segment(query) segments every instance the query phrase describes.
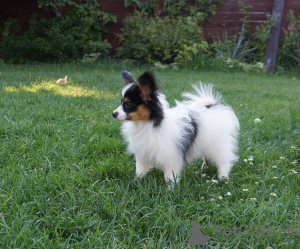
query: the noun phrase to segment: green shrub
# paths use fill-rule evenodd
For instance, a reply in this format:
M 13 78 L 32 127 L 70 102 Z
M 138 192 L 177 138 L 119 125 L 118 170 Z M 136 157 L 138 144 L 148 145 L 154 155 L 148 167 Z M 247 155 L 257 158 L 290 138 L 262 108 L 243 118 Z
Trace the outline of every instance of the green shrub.
M 240 33 L 235 35 L 231 39 L 227 38 L 227 34 L 225 33 L 223 40 L 219 38 L 218 40 L 213 42 L 213 47 L 216 52 L 216 57 L 227 58 L 234 60 L 242 61 L 246 60 L 248 55 L 255 50 L 256 50 L 256 47 L 251 47 L 250 44 L 250 40 L 246 38 L 245 37 L 245 22 Z
M 100 11 L 96 2 L 91 0 L 82 1 L 77 2 L 70 2 L 70 9 L 65 15 L 61 16 L 57 15 L 55 18 L 37 20 L 35 16 L 31 17 L 29 29 L 22 35 L 19 34 L 19 28 L 16 19 L 11 19 L 6 22 L 2 34 L 2 40 L 0 43 L 0 55 L 5 61 L 12 62 L 22 63 L 30 61 L 57 62 L 61 62 L 70 61 L 82 58 L 90 54 L 97 54 L 102 57 L 107 54 L 110 45 L 107 41 L 102 39 L 102 35 L 106 30 L 104 25 L 111 21 L 116 22 L 116 17 L 110 14 Z
M 208 48 L 208 44 L 207 42 L 203 40 L 202 42 L 198 43 L 194 43 L 190 46 L 183 44 L 178 52 L 177 56 L 175 57 L 175 61 L 181 63 L 185 63 L 186 65 L 191 64 L 199 64 L 203 65 L 210 55 Z
M 164 0 L 162 3 L 162 9 L 158 10 L 158 14 L 162 14 L 167 15 L 172 17 L 181 16 L 192 16 L 198 14 L 196 13 L 200 13 L 207 18 L 208 13 L 215 15 L 216 11 L 216 4 L 223 4 L 223 0 L 192 0 L 194 1 L 186 0 Z M 142 0 L 124 0 L 125 7 L 132 6 L 141 11 L 148 13 L 152 13 L 156 3 L 157 3 L 157 0 L 150 0 L 146 1 Z M 62 0 L 65 1 L 67 0 Z
M 280 41 L 278 49 L 278 53 L 277 60 L 276 64 L 285 68 L 289 68 L 294 67 L 300 64 L 300 15 L 297 16 L 293 10 L 289 10 L 287 14 L 286 19 L 288 26 L 286 30 L 284 30 L 284 37 Z M 256 53 L 251 53 L 249 57 L 252 62 L 264 61 L 265 57 L 266 50 L 269 37 L 270 31 L 273 25 L 271 16 L 267 16 L 267 20 L 256 27 L 256 32 L 252 35 L 253 41 L 249 44 L 259 50 L 254 52 Z
M 287 17 L 288 26 L 286 30 L 284 32 L 284 37 L 281 42 L 279 51 L 278 58 L 283 66 L 286 67 L 300 66 L 300 12 L 297 16 L 293 10 L 289 10 L 286 19 Z
M 204 42 L 203 34 L 201 26 L 198 24 L 202 21 L 201 12 L 199 15 L 184 17 L 180 16 L 176 17 L 171 17 L 167 16 L 163 17 L 150 17 L 144 12 L 140 12 L 136 11 L 133 15 L 126 18 L 122 31 L 123 32 L 117 35 L 124 45 L 118 48 L 117 56 L 121 56 L 129 58 L 140 58 L 144 59 L 148 62 L 162 61 L 165 62 L 172 62 L 177 56 L 184 46 L 191 46 L 194 44 L 200 44 Z
M 250 57 L 251 61 L 255 61 L 264 62 L 265 58 L 266 50 L 270 31 L 273 25 L 271 15 L 268 14 L 266 17 L 266 21 L 261 23 L 261 24 L 256 26 L 256 32 L 252 35 L 253 39 L 251 43 L 252 46 L 257 48 L 258 49 L 254 52 L 256 53 L 251 53 Z

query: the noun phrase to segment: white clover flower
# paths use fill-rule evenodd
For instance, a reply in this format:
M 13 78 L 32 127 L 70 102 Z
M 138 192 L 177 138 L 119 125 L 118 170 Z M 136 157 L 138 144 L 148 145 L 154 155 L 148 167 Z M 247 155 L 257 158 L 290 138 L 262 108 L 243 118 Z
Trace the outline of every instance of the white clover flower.
M 205 177 L 206 175 L 207 174 L 202 174 L 202 177 Z
M 204 198 L 205 197 L 201 197 L 199 198 L 203 200 Z
M 269 194 L 274 197 L 277 197 L 277 195 L 278 194 L 274 193 Z
M 255 182 L 255 184 L 259 184 L 259 182 Z
M 253 165 L 253 162 L 250 162 L 250 165 Z
M 240 199 L 240 201 L 244 201 L 244 199 Z
M 278 167 L 276 166 L 272 166 L 272 168 L 276 169 Z
M 216 200 L 213 198 L 211 198 L 210 201 L 213 202 Z
M 249 190 L 247 189 L 241 189 L 245 192 L 247 192 Z
M 256 123 L 260 123 L 261 121 L 261 119 L 257 118 L 255 118 L 254 121 Z
M 292 149 L 296 149 L 296 147 L 294 146 L 289 147 Z
M 280 159 L 286 159 L 284 157 L 280 157 Z
M 253 161 L 253 156 L 250 156 L 252 157 L 248 158 L 249 161 Z
M 297 160 L 295 160 L 291 163 L 293 164 L 297 164 Z
M 226 195 L 229 196 L 232 194 L 229 192 L 228 191 Z
M 217 197 L 221 200 L 222 198 L 222 196 Z
M 216 180 L 210 180 L 214 183 L 218 183 L 218 181 Z
M 297 174 L 298 172 L 293 169 L 289 170 L 291 171 L 291 174 Z
M 244 162 L 248 162 L 248 159 L 244 159 Z
M 256 199 L 258 198 L 250 198 L 250 201 L 254 201 L 253 202 L 258 200 Z
M 211 181 L 210 180 L 206 180 L 207 183 Z

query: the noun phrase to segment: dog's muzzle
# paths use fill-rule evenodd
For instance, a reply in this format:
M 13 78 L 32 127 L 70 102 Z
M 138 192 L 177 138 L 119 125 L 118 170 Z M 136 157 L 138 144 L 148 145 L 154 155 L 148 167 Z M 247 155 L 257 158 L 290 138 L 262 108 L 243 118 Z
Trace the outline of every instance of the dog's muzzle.
M 116 111 L 112 113 L 113 117 L 117 119 L 118 113 L 117 111 Z

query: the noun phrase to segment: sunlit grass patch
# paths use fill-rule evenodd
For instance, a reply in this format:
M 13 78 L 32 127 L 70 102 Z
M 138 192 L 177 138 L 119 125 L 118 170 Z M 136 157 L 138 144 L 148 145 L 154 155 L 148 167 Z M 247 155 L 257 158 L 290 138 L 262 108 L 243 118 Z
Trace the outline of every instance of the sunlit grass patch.
M 4 85 L 3 90 L 10 93 L 25 92 L 35 93 L 48 92 L 55 94 L 61 95 L 61 96 L 84 97 L 93 97 L 101 99 L 110 99 L 114 98 L 114 94 L 111 93 L 106 91 L 97 91 L 92 89 L 92 90 L 79 86 L 75 86 L 70 83 L 67 85 L 61 85 L 54 82 L 56 81 L 43 81 L 39 83 L 33 83 L 29 85 L 21 85 L 17 87 L 15 86 L 5 86 Z

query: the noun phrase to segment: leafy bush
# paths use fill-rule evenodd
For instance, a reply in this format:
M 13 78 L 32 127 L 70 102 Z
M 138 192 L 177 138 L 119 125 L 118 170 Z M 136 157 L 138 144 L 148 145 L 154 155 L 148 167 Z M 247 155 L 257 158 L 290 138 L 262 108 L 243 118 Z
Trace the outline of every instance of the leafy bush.
M 208 48 L 208 44 L 207 42 L 203 40 L 201 43 L 194 43 L 190 46 L 189 46 L 185 44 L 182 45 L 180 50 L 178 50 L 178 53 L 175 59 L 176 62 L 189 64 L 192 63 L 204 63 L 204 62 L 208 57 L 210 54 Z
M 222 39 L 219 38 L 218 40 L 213 42 L 213 46 L 216 52 L 216 56 L 218 57 L 225 58 L 229 58 L 233 60 L 243 61 L 247 58 L 248 54 L 257 49 L 255 48 L 257 47 L 251 47 L 249 46 L 249 42 L 250 40 L 245 38 L 244 31 L 245 33 L 245 22 L 244 24 L 240 33 L 241 34 L 236 34 L 232 39 L 228 39 L 226 34 L 225 32 L 225 37 Z
M 252 34 L 253 40 L 251 43 L 252 46 L 257 48 L 257 50 L 249 56 L 252 62 L 253 61 L 258 61 L 263 62 L 265 59 L 266 50 L 269 37 L 269 34 L 271 29 L 274 24 L 272 23 L 272 19 L 270 14 L 267 14 L 266 19 L 266 21 L 261 23 L 261 24 L 256 26 L 256 32 Z
M 284 32 L 284 37 L 281 44 L 279 52 L 279 60 L 281 60 L 281 64 L 288 67 L 295 66 L 298 64 L 299 67 L 300 65 L 300 14 L 299 12 L 298 17 L 293 10 L 289 10 L 287 15 L 288 27 Z
M 201 26 L 198 24 L 203 20 L 200 12 L 198 15 L 185 17 L 180 16 L 176 17 L 171 17 L 167 16 L 163 17 L 150 17 L 144 12 L 140 12 L 136 11 L 133 15 L 126 18 L 122 32 L 123 33 L 117 34 L 124 46 L 118 48 L 117 56 L 124 56 L 128 58 L 142 58 L 149 62 L 159 61 L 172 62 L 183 48 L 185 46 L 191 46 L 194 44 L 200 44 L 204 42 L 203 34 Z
M 233 60 L 229 58 L 223 60 L 223 65 L 226 70 L 227 68 L 227 71 L 240 71 L 247 72 L 264 73 L 266 70 L 266 68 L 262 62 L 252 63 L 247 63 L 238 61 L 237 59 Z
M 293 10 L 289 10 L 287 14 L 286 18 L 288 25 L 287 29 L 284 31 L 284 35 L 283 39 L 280 39 L 279 47 L 278 48 L 277 65 L 287 68 L 296 67 L 294 66 L 300 65 L 300 15 L 297 16 Z M 270 15 L 268 15 L 267 20 L 256 27 L 256 32 L 251 36 L 254 38 L 250 45 L 258 48 L 259 53 L 251 53 L 250 58 L 253 61 L 264 61 L 269 35 L 271 29 L 274 24 Z
M 206 17 L 209 13 L 216 14 L 216 4 L 223 4 L 223 0 L 192 0 L 194 1 L 188 0 L 164 0 L 163 3 L 162 9 L 158 11 L 158 14 L 162 14 L 167 15 L 172 17 L 181 16 L 191 16 L 195 15 L 199 13 Z M 152 13 L 153 10 L 157 1 L 158 0 L 150 0 L 146 1 L 142 0 L 124 0 L 125 5 L 126 7 L 130 6 L 134 6 L 135 8 L 147 13 Z
M 23 63 L 29 61 L 54 61 L 59 62 L 70 61 L 82 58 L 87 55 L 97 53 L 100 57 L 108 53 L 107 48 L 110 48 L 110 44 L 106 40 L 102 40 L 102 34 L 106 31 L 105 24 L 111 21 L 116 22 L 116 17 L 99 10 L 96 1 L 88 0 L 76 1 L 69 1 L 70 9 L 65 15 L 47 19 L 42 19 L 38 20 L 33 16 L 30 21 L 30 27 L 23 35 L 19 35 L 19 28 L 16 19 L 11 19 L 6 22 L 2 35 L 2 40 L 0 43 L 0 56 L 7 61 L 12 62 Z

